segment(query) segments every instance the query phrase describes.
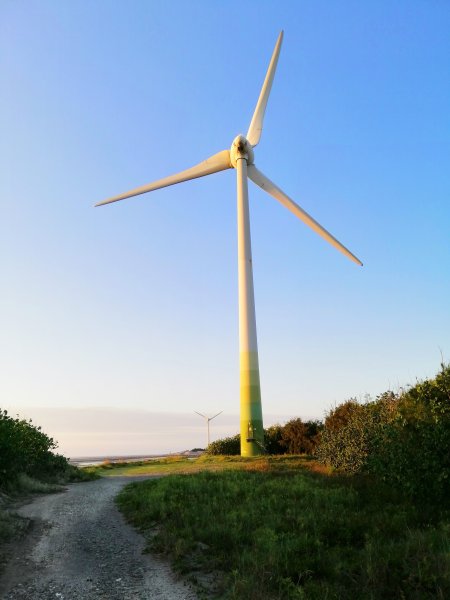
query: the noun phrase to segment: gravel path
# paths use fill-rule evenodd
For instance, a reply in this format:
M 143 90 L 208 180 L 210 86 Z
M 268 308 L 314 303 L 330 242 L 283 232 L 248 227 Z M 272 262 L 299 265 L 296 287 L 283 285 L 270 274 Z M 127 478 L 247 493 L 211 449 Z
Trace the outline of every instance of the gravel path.
M 114 503 L 114 497 L 124 485 L 140 478 L 122 477 L 112 477 L 90 482 L 69 485 L 67 491 L 56 494 L 41 496 L 18 510 L 20 515 L 33 519 L 34 525 L 29 536 L 18 546 L 2 577 L 0 585 L 0 597 L 5 600 L 126 600 L 139 599 L 172 600 L 193 600 L 197 597 L 189 586 L 176 579 L 166 562 L 147 554 L 143 554 L 144 539 L 126 523 Z

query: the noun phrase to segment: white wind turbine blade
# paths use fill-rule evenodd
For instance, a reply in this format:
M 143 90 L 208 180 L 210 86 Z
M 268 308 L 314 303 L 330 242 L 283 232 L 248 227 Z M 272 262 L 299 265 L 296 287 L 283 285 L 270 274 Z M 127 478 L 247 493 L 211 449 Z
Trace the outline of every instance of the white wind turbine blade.
M 220 411 L 220 412 L 216 414 L 212 417 L 209 418 L 209 420 L 212 420 L 224 412 L 222 411 Z
M 181 172 L 118 195 L 97 203 L 95 206 L 100 206 L 152 191 L 179 183 L 185 181 L 201 177 L 227 169 L 232 168 L 230 161 L 230 154 L 229 150 L 223 150 L 193 167 Z
M 335 238 L 307 213 L 291 199 L 279 188 L 260 171 L 253 165 L 248 165 L 247 170 L 248 177 L 257 185 L 273 197 L 333 246 L 350 259 L 361 266 L 363 263 Z
M 279 55 L 283 38 L 283 31 L 281 31 L 278 37 L 272 56 L 266 75 L 260 94 L 253 116 L 247 135 L 247 139 L 253 147 L 259 143 L 262 131 L 264 116 L 273 81 L 277 65 Z

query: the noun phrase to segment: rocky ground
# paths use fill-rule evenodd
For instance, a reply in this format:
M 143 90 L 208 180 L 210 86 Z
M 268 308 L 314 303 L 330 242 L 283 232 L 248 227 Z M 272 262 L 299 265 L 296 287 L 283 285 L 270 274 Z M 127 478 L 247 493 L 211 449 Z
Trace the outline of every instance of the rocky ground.
M 126 523 L 114 503 L 114 497 L 124 485 L 138 478 L 111 477 L 89 482 L 69 485 L 65 492 L 38 497 L 18 510 L 20 515 L 32 520 L 31 532 L 11 548 L 12 557 L 0 578 L 0 597 L 6 600 L 124 600 L 139 599 L 172 600 L 195 600 L 196 593 L 184 582 L 175 577 L 166 561 L 143 553 L 145 543 L 142 537 Z

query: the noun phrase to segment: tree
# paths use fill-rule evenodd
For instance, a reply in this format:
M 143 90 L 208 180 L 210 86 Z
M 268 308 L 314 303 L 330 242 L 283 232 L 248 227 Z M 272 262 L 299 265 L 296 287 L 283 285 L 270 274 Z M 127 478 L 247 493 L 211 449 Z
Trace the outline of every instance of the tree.
M 316 448 L 320 438 L 320 433 L 323 426 L 320 421 L 311 421 L 303 422 L 301 418 L 296 418 L 286 423 L 282 429 L 281 437 L 282 437 L 280 444 L 284 447 L 289 454 L 314 454 Z
M 264 440 L 265 448 L 267 453 L 272 455 L 285 454 L 287 449 L 282 445 L 282 437 L 283 427 L 278 424 L 271 426 L 264 430 Z

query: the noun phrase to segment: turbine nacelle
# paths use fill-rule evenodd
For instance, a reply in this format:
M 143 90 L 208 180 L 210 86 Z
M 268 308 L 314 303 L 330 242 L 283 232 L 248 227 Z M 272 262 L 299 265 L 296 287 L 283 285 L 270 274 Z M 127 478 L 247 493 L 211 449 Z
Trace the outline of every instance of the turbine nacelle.
M 247 162 L 247 164 L 254 164 L 254 156 L 253 147 L 247 139 L 243 134 L 239 134 L 233 141 L 230 150 L 230 160 L 232 167 L 236 168 L 238 159 L 245 159 Z
M 246 172 L 249 179 L 293 213 L 297 217 L 329 243 L 357 264 L 362 265 L 361 261 L 354 255 L 259 170 L 254 164 L 254 147 L 260 142 L 263 126 L 264 116 L 274 77 L 284 33 L 280 31 L 250 125 L 246 137 L 242 134 L 237 135 L 233 141 L 230 150 L 225 149 L 215 154 L 198 164 L 182 172 L 161 179 L 99 202 L 96 206 L 107 204 L 149 192 L 185 181 L 201 177 L 232 168 L 237 169 L 238 160 L 245 160 L 247 164 Z

